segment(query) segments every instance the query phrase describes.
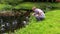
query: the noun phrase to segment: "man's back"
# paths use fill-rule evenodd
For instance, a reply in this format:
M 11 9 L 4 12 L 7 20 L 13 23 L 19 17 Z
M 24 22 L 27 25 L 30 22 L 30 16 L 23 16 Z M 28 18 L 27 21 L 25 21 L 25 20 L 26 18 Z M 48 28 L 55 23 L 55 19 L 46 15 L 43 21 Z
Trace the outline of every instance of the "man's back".
M 45 18 L 45 16 L 44 12 L 40 9 L 38 9 L 38 8 L 34 10 L 36 14 L 41 13 L 39 17 L 44 18 Z

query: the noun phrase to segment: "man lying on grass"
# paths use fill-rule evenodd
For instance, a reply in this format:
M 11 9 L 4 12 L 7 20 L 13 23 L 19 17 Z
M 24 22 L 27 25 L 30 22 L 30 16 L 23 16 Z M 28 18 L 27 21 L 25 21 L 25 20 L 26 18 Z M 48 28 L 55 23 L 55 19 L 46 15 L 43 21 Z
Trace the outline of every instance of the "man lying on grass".
M 32 15 L 36 17 L 37 21 L 40 21 L 45 19 L 45 15 L 43 11 L 42 10 L 35 7 L 32 8 L 32 9 L 34 12 Z

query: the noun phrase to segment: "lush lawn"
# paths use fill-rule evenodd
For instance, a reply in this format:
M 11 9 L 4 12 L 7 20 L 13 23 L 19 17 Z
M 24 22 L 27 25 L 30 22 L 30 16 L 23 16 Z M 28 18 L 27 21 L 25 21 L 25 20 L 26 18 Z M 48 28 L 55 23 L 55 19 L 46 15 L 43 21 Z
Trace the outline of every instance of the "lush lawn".
M 43 2 L 37 2 L 39 3 L 35 2 L 36 3 L 32 2 L 24 2 L 20 4 L 19 4 L 16 6 L 14 7 L 17 9 L 21 8 L 30 9 L 34 6 L 38 7 L 39 8 L 44 9 L 49 6 L 53 7 L 57 8 L 55 7 L 59 8 L 58 7 L 60 8 L 60 3 L 55 3 Z
M 30 9 L 31 10 L 32 7 L 35 6 L 39 8 L 46 10 L 46 8 L 50 6 L 50 7 L 54 7 L 55 10 L 56 8 L 60 8 L 60 3 L 50 3 L 50 2 L 23 2 L 23 3 L 19 3 L 19 4 L 14 6 L 13 5 L 9 5 L 9 4 L 0 4 L 0 10 L 4 10 L 4 9 L 12 9 L 12 8 L 16 8 L 16 9 Z M 51 8 L 48 8 L 51 9 Z M 53 9 L 53 8 L 52 9 Z
M 32 20 L 30 22 L 29 25 L 26 26 L 26 27 L 19 30 L 15 31 L 15 34 L 60 34 L 60 10 L 53 10 L 44 14 L 46 14 L 46 19 L 44 21 L 36 22 L 36 20 L 32 15 L 30 19 Z
M 0 4 L 0 10 L 4 10 L 7 9 L 8 10 L 12 8 L 12 6 L 7 4 Z
M 32 16 L 31 16 L 29 25 L 26 25 L 26 27 L 19 30 L 17 30 L 16 29 L 15 34 L 60 34 L 60 10 L 53 10 L 44 14 L 46 14 L 46 19 L 45 20 L 40 22 L 36 22 L 36 19 Z M 14 8 L 20 9 L 18 8 L 23 8 L 30 9 L 34 6 L 35 6 L 39 8 L 45 8 L 49 5 L 53 7 L 59 7 L 60 9 L 60 3 L 36 3 L 28 2 L 24 2 L 26 3 L 22 3 L 16 6 L 13 6 L 4 4 L 0 4 L 0 10 L 6 9 L 10 9 L 16 7 Z M 46 7 L 46 5 L 47 5 L 47 6 Z

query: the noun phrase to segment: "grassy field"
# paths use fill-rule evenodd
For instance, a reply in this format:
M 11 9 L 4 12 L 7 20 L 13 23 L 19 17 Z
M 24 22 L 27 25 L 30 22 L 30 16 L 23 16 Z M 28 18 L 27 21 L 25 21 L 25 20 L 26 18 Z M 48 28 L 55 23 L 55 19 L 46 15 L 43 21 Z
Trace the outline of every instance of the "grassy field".
M 50 3 L 50 2 L 35 2 L 35 3 L 34 2 L 24 2 L 17 5 L 16 6 L 10 5 L 9 4 L 0 4 L 0 10 L 4 10 L 4 9 L 12 9 L 12 8 L 16 8 L 16 9 L 30 9 L 31 10 L 32 7 L 35 6 L 37 7 L 46 10 L 47 7 L 50 6 L 50 7 L 54 7 L 54 9 L 59 8 L 60 9 L 60 3 Z M 49 9 L 50 9 L 50 8 Z M 53 8 L 52 8 L 53 9 Z
M 44 21 L 36 22 L 36 19 L 32 16 L 31 16 L 29 25 L 26 25 L 26 27 L 19 30 L 17 30 L 16 29 L 15 34 L 60 34 L 60 10 L 53 10 L 44 14 L 46 14 L 46 19 Z
M 7 9 L 8 10 L 12 8 L 12 6 L 10 5 L 4 4 L 0 4 L 0 10 L 6 10 Z
M 49 6 L 53 7 L 57 8 L 55 7 L 59 8 L 58 7 L 60 8 L 60 3 L 55 3 L 43 2 L 37 2 L 39 3 L 35 2 L 36 3 L 32 2 L 24 2 L 14 7 L 17 9 L 21 8 L 30 9 L 34 6 L 38 7 L 39 8 L 44 9 Z

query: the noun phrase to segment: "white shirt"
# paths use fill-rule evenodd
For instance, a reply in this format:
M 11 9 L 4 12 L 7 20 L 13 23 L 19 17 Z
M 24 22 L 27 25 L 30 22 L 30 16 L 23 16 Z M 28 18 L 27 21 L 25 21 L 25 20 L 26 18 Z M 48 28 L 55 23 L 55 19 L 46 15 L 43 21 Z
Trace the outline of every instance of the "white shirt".
M 37 9 L 34 10 L 34 11 L 36 15 L 36 18 L 38 16 L 42 18 L 45 18 L 45 15 L 43 11 L 42 10 L 37 8 Z M 41 13 L 39 16 L 38 13 Z

